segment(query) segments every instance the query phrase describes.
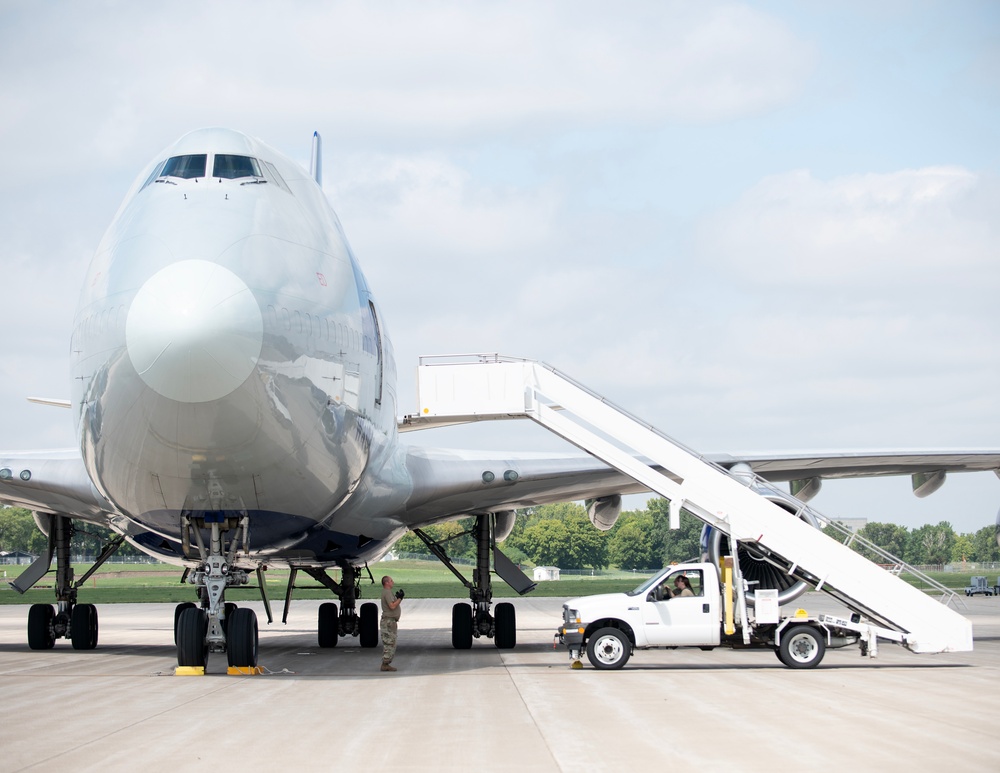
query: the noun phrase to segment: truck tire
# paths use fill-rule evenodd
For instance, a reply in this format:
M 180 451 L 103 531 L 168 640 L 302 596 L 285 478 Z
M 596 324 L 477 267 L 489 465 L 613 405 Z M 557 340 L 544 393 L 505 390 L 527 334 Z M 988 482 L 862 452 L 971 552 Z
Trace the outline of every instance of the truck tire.
M 589 639 L 587 645 L 587 652 L 588 658 L 593 666 L 598 669 L 620 669 L 628 662 L 631 652 L 631 643 L 625 633 L 616 628 L 607 627 L 597 630 Z
M 820 632 L 812 626 L 800 625 L 789 628 L 782 634 L 778 657 L 789 668 L 803 669 L 816 667 L 821 661 L 825 653 L 825 643 Z

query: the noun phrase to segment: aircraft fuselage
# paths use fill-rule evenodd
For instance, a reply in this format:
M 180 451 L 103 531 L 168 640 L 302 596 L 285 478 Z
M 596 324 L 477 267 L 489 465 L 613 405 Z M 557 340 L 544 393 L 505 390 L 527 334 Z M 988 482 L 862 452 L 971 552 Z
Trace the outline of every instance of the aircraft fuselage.
M 368 533 L 336 522 L 346 503 L 372 489 L 381 473 L 400 475 L 403 465 L 394 463 L 396 423 L 395 364 L 383 321 L 336 217 L 318 185 L 296 164 L 265 145 L 234 131 L 211 129 L 190 133 L 159 155 L 135 183 L 96 252 L 84 283 L 72 337 L 73 404 L 77 413 L 77 434 L 90 479 L 119 515 L 115 523 L 142 547 L 177 559 L 182 516 L 206 514 L 249 515 L 253 555 L 331 561 L 342 555 L 376 554 L 398 530 L 398 523 Z

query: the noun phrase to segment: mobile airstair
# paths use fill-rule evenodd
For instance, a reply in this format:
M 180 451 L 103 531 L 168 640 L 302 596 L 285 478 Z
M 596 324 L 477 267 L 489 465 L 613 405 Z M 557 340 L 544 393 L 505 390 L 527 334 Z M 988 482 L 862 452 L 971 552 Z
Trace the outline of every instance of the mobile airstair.
M 916 653 L 967 651 L 973 648 L 971 623 L 961 615 L 801 519 L 807 511 L 815 522 L 831 522 L 794 499 L 799 511 L 791 514 L 768 498 L 771 493 L 789 502 L 789 495 L 756 476 L 730 473 L 544 363 L 493 355 L 422 356 L 418 369 L 419 415 L 407 418 L 414 424 L 443 425 L 475 421 L 529 418 L 671 501 L 670 514 L 675 527 L 681 507 L 728 536 L 731 542 L 751 546 L 755 553 L 793 577 L 835 597 L 849 609 L 898 634 L 891 637 Z

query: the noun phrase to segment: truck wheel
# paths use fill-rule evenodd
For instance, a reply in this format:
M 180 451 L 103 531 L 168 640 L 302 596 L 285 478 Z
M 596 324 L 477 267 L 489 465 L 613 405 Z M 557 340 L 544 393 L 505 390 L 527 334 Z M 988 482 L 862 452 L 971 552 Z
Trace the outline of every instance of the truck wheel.
M 813 626 L 802 625 L 792 627 L 783 633 L 778 657 L 787 667 L 800 669 L 816 667 L 821 661 L 825 653 L 825 643 L 820 633 Z
M 608 627 L 597 630 L 590 638 L 587 644 L 587 652 L 588 658 L 593 666 L 598 669 L 621 669 L 627 662 L 631 653 L 631 644 L 627 636 L 620 629 Z

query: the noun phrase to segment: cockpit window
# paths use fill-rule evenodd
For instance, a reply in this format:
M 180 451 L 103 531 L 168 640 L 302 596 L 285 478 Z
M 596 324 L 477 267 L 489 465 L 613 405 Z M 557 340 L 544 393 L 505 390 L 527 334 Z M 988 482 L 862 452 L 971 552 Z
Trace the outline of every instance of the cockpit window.
M 262 177 L 257 160 L 246 156 L 226 154 L 216 154 L 214 160 L 213 177 L 228 179 L 234 179 L 248 177 Z
M 172 157 L 168 159 L 160 173 L 159 177 L 176 177 L 184 179 L 196 178 L 205 176 L 207 163 L 207 154 L 197 154 Z

